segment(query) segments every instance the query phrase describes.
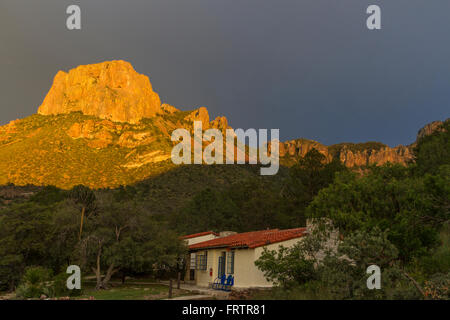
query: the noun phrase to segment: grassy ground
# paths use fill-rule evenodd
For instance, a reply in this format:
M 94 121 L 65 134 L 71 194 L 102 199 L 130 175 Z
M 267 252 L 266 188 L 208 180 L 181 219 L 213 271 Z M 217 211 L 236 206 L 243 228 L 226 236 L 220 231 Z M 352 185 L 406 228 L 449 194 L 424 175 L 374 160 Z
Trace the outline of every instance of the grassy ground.
M 118 284 L 114 283 L 112 287 L 108 290 L 95 290 L 94 284 L 89 283 L 85 285 L 81 299 L 88 299 L 93 296 L 97 300 L 159 300 L 168 298 L 169 289 L 168 286 L 156 284 L 135 284 L 137 283 L 129 284 Z M 186 290 L 179 290 L 175 288 L 173 290 L 173 297 L 188 295 L 192 295 L 193 294 Z
M 92 297 L 96 300 L 154 300 L 167 299 L 169 294 L 169 287 L 165 285 L 159 284 L 142 283 L 132 282 L 123 284 L 115 282 L 111 284 L 111 288 L 107 290 L 95 290 L 95 282 L 91 281 L 83 281 L 82 286 L 82 295 L 77 297 L 73 297 L 70 299 L 89 299 Z M 195 294 L 187 290 L 177 289 L 174 287 L 172 293 L 173 298 L 182 296 L 195 295 Z M 13 300 L 20 299 L 13 293 L 0 292 L 0 300 L 4 299 Z M 146 279 L 142 279 L 143 282 Z

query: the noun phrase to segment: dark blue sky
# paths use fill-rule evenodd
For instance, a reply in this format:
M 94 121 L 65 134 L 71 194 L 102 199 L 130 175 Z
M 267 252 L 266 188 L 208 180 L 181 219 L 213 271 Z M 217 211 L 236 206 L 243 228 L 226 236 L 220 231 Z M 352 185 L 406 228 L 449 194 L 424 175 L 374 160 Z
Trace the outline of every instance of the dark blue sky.
M 206 105 L 212 117 L 225 114 L 234 128 L 279 128 L 281 140 L 305 137 L 327 144 L 376 140 L 392 145 L 413 143 L 418 128 L 429 122 L 450 117 L 450 1 L 446 0 L 370 0 L 94 0 L 0 0 L 0 124 L 35 113 L 50 87 L 57 70 L 68 70 L 79 65 L 115 59 L 128 60 L 138 72 L 149 76 L 153 86 L 163 101 L 182 109 L 191 109 Z M 82 10 L 82 31 L 66 30 L 66 7 L 71 4 L 79 4 Z M 366 27 L 366 8 L 371 4 L 378 4 L 382 10 L 382 31 L 369 31 Z

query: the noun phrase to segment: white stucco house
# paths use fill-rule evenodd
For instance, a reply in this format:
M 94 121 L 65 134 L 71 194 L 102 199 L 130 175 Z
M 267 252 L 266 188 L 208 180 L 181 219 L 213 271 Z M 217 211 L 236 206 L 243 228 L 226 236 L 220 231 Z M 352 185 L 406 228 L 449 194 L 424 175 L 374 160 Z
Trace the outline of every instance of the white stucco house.
M 284 230 L 274 229 L 241 233 L 227 232 L 215 233 L 211 231 L 189 235 L 182 237 L 187 243 L 190 255 L 187 265 L 187 275 L 184 280 L 203 287 L 211 286 L 215 279 L 225 274 L 227 276 L 232 275 L 234 278 L 234 288 L 255 288 L 272 287 L 274 284 L 266 280 L 262 271 L 257 268 L 254 263 L 261 255 L 264 247 L 270 250 L 276 250 L 281 246 L 288 247 L 292 246 L 302 239 L 307 233 L 307 228 L 296 228 Z

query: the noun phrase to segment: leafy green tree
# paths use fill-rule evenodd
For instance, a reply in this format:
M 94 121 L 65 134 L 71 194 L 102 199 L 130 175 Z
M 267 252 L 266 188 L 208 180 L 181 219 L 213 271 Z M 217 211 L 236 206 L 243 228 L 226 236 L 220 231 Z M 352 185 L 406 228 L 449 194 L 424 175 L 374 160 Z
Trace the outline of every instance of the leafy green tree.
M 52 268 L 56 274 L 60 272 L 65 272 L 65 269 L 68 265 L 75 264 L 83 268 L 83 262 L 78 254 L 79 246 L 79 207 L 73 203 L 72 199 L 65 199 L 65 200 L 57 204 L 53 210 L 53 213 L 51 217 L 51 222 L 52 229 L 49 235 L 51 243 L 48 249 L 51 257 L 50 259 Z
M 241 232 L 265 229 L 278 228 L 287 228 L 296 226 L 291 217 L 289 208 L 280 193 L 280 189 L 278 185 L 269 180 L 258 177 L 259 178 L 248 179 L 239 183 L 235 183 L 225 190 L 225 194 L 233 203 L 236 209 L 233 213 L 233 217 L 228 219 L 226 225 L 229 229 Z
M 150 214 L 141 211 L 133 200 L 118 201 L 122 198 L 110 193 L 99 196 L 96 216 L 90 219 L 83 242 L 83 252 L 85 252 L 87 263 L 95 274 L 97 280 L 96 289 L 108 289 L 110 280 L 116 273 L 121 272 L 124 280 L 125 274 L 152 273 L 159 269 L 172 269 L 176 267 L 179 258 L 185 254 L 185 248 L 178 234 L 170 230 Z M 105 270 L 103 276 L 101 270 Z
M 274 284 L 282 287 L 288 289 L 317 279 L 318 275 L 316 269 L 319 260 L 316 254 L 323 249 L 323 235 L 318 233 L 314 233 L 303 239 L 292 247 L 288 247 L 280 246 L 278 250 L 269 250 L 265 247 L 260 257 L 255 261 L 255 265 L 261 270 L 268 281 L 274 282 Z
M 73 202 L 67 199 L 67 192 L 54 187 L 50 186 L 41 189 L 26 201 L 14 202 L 0 210 L 0 273 L 5 274 L 2 278 L 2 287 L 14 288 L 22 276 L 25 269 L 31 266 L 40 266 L 51 269 L 55 273 L 61 272 L 63 265 L 68 265 L 72 261 L 77 237 L 77 226 L 79 222 L 75 219 Z
M 356 231 L 350 234 L 340 242 L 336 251 L 330 251 L 324 258 L 318 269 L 320 276 L 320 280 L 332 295 L 335 299 L 402 299 L 421 298 L 421 292 L 416 289 L 411 281 L 415 281 L 401 269 L 398 263 L 398 250 L 388 239 L 388 234 L 376 227 L 369 231 Z M 381 271 L 381 289 L 373 290 L 368 289 L 367 284 L 368 274 L 365 272 L 370 265 L 375 265 L 379 267 Z
M 171 224 L 175 226 L 180 233 L 188 233 L 201 232 L 207 230 L 232 230 L 237 232 L 241 232 L 271 228 L 289 228 L 297 225 L 293 218 L 289 206 L 281 195 L 279 186 L 271 181 L 259 177 L 244 180 L 238 183 L 233 183 L 228 187 L 215 190 L 211 189 L 206 189 L 197 194 L 180 212 L 174 214 L 171 218 Z
M 286 293 L 285 298 L 289 298 L 291 291 L 295 294 L 302 292 L 315 297 L 326 297 L 330 299 L 380 299 L 421 298 L 421 291 L 417 289 L 411 279 L 415 282 L 398 264 L 398 249 L 387 239 L 387 233 L 375 228 L 368 232 L 357 231 L 349 234 L 341 241 L 329 241 L 333 238 L 331 230 L 317 228 L 300 242 L 289 248 L 281 247 L 280 251 L 266 250 L 255 263 L 269 281 L 274 281 L 276 285 L 281 286 Z M 367 285 L 368 275 L 365 270 L 371 265 L 378 265 L 381 270 L 381 290 L 368 290 Z
M 370 168 L 363 176 L 350 172 L 339 174 L 335 182 L 319 192 L 308 208 L 308 215 L 313 218 L 328 217 L 344 234 L 358 230 L 367 231 L 377 226 L 382 230 L 388 230 L 389 240 L 398 248 L 400 256 L 404 261 L 409 261 L 412 257 L 423 255 L 431 248 L 438 244 L 438 231 L 444 219 L 440 210 L 436 210 L 435 203 L 431 199 L 423 179 L 411 176 L 409 170 L 399 165 L 388 165 Z
M 439 167 L 434 175 L 428 174 L 424 175 L 424 182 L 425 196 L 429 203 L 431 212 L 426 218 L 438 225 L 442 225 L 449 222 L 450 218 L 450 165 L 443 165 Z
M 200 232 L 207 230 L 221 230 L 226 227 L 231 227 L 236 225 L 233 220 L 236 212 L 238 212 L 238 209 L 230 198 L 222 192 L 207 188 L 195 196 L 182 211 L 173 217 L 172 222 L 180 232 L 187 232 L 191 233 Z
M 321 189 L 326 187 L 333 182 L 335 174 L 338 172 L 347 171 L 346 167 L 336 158 L 327 164 L 325 156 L 314 148 L 313 148 L 290 169 L 290 175 L 283 188 L 283 194 L 289 202 L 290 210 L 295 217 L 296 225 L 305 225 L 305 211 L 307 207 Z
M 46 205 L 50 206 L 60 202 L 66 199 L 67 195 L 67 192 L 54 186 L 45 186 L 39 191 L 30 198 L 30 201 L 37 203 L 41 205 Z
M 435 174 L 441 165 L 450 165 L 450 119 L 448 119 L 438 128 L 430 135 L 425 136 L 418 140 L 414 149 L 415 161 L 415 169 L 417 173 L 421 175 L 427 173 Z
M 52 228 L 51 219 L 53 212 L 53 207 L 43 206 L 31 201 L 23 203 L 15 204 L 1 211 L 0 216 L 0 265 L 3 271 L 9 274 L 8 285 L 11 289 L 15 286 L 22 275 L 27 266 L 36 265 L 50 267 L 52 260 L 50 252 Z

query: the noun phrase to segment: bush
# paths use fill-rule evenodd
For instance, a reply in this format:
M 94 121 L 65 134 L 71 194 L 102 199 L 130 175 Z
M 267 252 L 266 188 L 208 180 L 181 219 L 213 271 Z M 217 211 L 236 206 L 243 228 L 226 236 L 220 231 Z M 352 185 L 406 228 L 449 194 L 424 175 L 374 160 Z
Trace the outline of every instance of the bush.
M 425 278 L 437 273 L 447 273 L 450 268 L 450 224 L 448 223 L 442 227 L 443 229 L 440 234 L 440 239 L 441 245 L 436 249 L 431 251 L 429 255 L 423 256 L 416 260 L 417 266 L 423 274 Z
M 265 250 L 261 256 L 255 263 L 269 281 L 274 281 L 279 287 L 273 291 L 275 299 L 415 299 L 422 299 L 422 295 L 398 264 L 398 251 L 388 239 L 388 231 L 382 232 L 379 228 L 375 228 L 369 232 L 358 231 L 347 235 L 335 248 L 331 241 L 328 245 L 322 241 L 328 237 L 320 236 L 319 228 L 311 233 L 298 244 L 289 248 L 281 248 L 278 252 Z M 371 290 L 367 288 L 367 267 L 374 264 L 381 268 L 381 290 Z M 442 282 L 438 282 L 438 287 L 442 288 Z
M 64 272 L 61 273 L 53 277 L 53 272 L 50 270 L 40 266 L 38 267 L 31 267 L 27 268 L 19 286 L 16 292 L 17 297 L 28 299 L 33 298 L 40 298 L 43 294 L 47 297 L 76 296 L 81 295 L 81 290 L 69 290 L 66 285 L 68 275 Z
M 450 272 L 446 274 L 439 273 L 434 275 L 430 280 L 425 282 L 425 294 L 428 298 L 438 300 L 450 300 Z
M 67 288 L 67 279 L 69 275 L 65 272 L 61 272 L 53 278 L 51 289 L 52 291 L 50 296 L 53 297 L 61 297 L 65 296 L 65 297 L 69 296 L 72 297 L 79 296 L 83 293 L 81 289 L 75 289 L 71 290 Z
M 49 296 L 51 292 L 51 285 L 52 271 L 43 267 L 37 266 L 39 267 L 31 267 L 27 268 L 19 286 L 16 292 L 17 296 L 23 298 L 39 298 L 43 295 Z

